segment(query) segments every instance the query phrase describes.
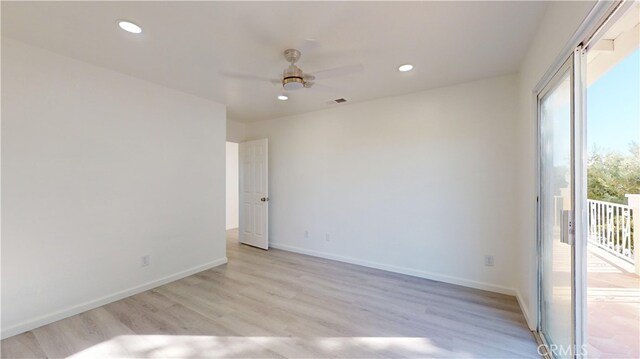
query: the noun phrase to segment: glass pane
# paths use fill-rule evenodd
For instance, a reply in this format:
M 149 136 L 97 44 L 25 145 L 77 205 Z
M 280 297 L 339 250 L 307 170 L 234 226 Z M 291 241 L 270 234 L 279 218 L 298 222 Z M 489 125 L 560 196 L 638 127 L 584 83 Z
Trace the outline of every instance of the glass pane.
M 542 245 L 542 299 L 541 316 L 542 332 L 556 357 L 571 357 L 572 331 L 572 248 L 569 244 L 561 242 L 563 217 L 567 211 L 572 210 L 571 171 L 571 99 L 570 76 L 568 71 L 552 90 L 543 97 L 540 105 L 541 147 L 541 223 Z

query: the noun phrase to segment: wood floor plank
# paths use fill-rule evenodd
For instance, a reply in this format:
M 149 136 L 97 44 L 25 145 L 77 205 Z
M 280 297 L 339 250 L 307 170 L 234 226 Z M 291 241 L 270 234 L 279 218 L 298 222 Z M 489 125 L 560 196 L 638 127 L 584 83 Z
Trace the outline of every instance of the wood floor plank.
M 45 358 L 47 357 L 37 340 L 33 332 L 26 332 L 3 340 L 1 344 L 1 358 Z
M 300 357 L 397 358 L 450 358 L 471 357 L 492 358 L 537 357 L 535 340 L 528 328 L 515 298 L 509 296 L 278 250 L 267 251 L 239 244 L 236 231 L 229 231 L 227 246 L 228 264 L 207 270 L 177 281 L 1 341 L 3 358 L 58 357 L 91 358 L 99 357 L 174 358 L 236 357 L 285 358 Z
M 55 358 L 66 357 L 83 351 L 95 345 L 109 340 L 114 337 L 122 335 L 131 335 L 135 333 L 122 323 L 108 313 L 103 306 L 95 309 L 73 316 L 33 330 L 34 333 L 47 357 L 51 357 Z M 125 350 L 119 352 L 129 355 L 135 354 Z

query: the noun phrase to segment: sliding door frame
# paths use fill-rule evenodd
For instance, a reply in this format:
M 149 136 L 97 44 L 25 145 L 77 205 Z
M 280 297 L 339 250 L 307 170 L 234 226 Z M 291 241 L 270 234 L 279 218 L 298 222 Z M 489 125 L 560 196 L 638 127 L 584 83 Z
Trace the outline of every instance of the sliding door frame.
M 587 188 L 586 99 L 586 54 L 589 49 L 603 34 L 608 24 L 615 22 L 634 2 L 630 0 L 614 1 L 604 1 L 600 0 L 595 5 L 570 39 L 565 45 L 553 63 L 535 87 L 532 93 L 535 106 L 533 110 L 537 128 L 536 149 L 536 239 L 537 259 L 536 264 L 537 282 L 536 287 L 537 306 L 536 331 L 544 345 L 548 344 L 541 332 L 541 318 L 542 242 L 540 197 L 541 193 L 541 149 L 540 114 L 539 101 L 555 80 L 558 74 L 565 70 L 569 61 L 571 68 L 571 82 L 572 114 L 571 135 L 573 196 L 575 219 L 575 239 L 572 248 L 572 292 L 572 341 L 573 357 L 580 358 L 587 356 L 586 348 L 587 274 L 586 258 L 587 250 Z M 552 358 L 554 353 L 548 353 Z

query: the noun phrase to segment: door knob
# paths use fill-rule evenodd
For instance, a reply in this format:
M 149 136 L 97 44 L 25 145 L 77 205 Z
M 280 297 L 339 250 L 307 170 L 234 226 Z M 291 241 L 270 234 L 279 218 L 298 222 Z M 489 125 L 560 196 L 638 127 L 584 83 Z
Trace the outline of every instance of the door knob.
M 262 202 L 266 202 L 269 201 L 269 198 L 267 197 L 263 197 L 260 199 Z

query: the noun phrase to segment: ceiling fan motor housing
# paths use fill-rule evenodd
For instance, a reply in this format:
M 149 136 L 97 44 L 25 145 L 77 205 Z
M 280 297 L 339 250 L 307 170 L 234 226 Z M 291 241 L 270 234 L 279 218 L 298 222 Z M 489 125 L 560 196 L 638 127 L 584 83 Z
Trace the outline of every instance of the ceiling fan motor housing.
M 292 64 L 296 63 L 300 58 L 301 57 L 301 53 L 299 50 L 295 49 L 288 49 L 284 51 L 284 56 L 287 62 L 288 62 Z

